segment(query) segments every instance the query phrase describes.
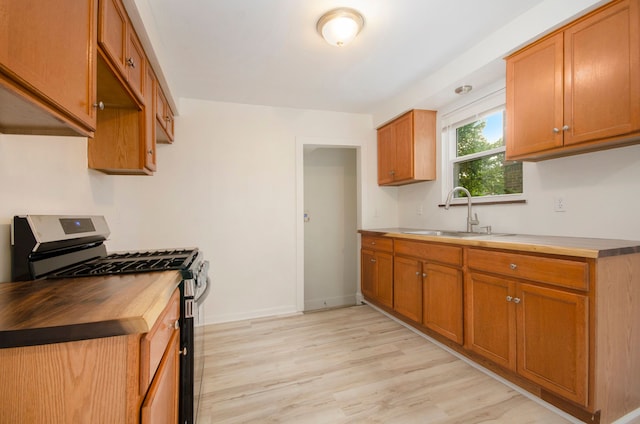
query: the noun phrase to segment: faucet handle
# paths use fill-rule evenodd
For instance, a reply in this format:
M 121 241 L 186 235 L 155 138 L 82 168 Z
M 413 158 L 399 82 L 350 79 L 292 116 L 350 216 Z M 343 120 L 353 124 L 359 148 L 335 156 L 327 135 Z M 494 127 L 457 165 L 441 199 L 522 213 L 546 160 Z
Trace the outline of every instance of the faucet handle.
M 487 235 L 491 235 L 492 233 L 492 227 L 489 225 L 487 226 L 480 227 L 480 228 L 485 230 L 485 232 Z

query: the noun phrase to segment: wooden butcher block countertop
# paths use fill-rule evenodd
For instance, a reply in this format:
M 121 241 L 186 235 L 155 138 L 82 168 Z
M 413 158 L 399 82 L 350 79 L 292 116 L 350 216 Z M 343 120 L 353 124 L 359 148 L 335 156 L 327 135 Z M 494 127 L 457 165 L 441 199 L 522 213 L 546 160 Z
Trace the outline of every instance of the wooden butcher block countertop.
M 518 251 L 571 256 L 587 258 L 597 258 L 609 256 L 616 256 L 640 252 L 640 241 L 592 238 L 586 238 L 516 234 L 501 234 L 481 235 L 469 237 L 459 237 L 407 234 L 408 231 L 421 231 L 416 229 L 404 228 L 390 228 L 386 229 L 374 229 L 358 230 L 361 234 L 366 235 L 388 237 L 411 240 L 418 240 L 479 247 L 483 247 Z
M 37 345 L 149 332 L 182 279 L 179 270 L 147 273 L 93 277 L 0 283 L 0 348 Z

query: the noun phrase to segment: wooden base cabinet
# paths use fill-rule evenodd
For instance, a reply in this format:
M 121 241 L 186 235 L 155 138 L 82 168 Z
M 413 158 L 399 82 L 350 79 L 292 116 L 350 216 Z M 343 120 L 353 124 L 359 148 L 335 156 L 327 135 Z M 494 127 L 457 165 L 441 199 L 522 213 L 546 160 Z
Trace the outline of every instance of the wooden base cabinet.
M 429 243 L 395 240 L 394 275 L 394 310 L 413 321 L 422 325 L 459 344 L 463 343 L 463 288 L 462 249 L 458 247 Z
M 640 2 L 636 0 L 614 1 L 508 57 L 506 61 L 507 122 L 506 153 L 509 159 L 534 160 L 614 147 L 618 145 L 637 143 L 640 127 Z
M 125 424 L 148 423 L 178 423 L 179 371 L 179 327 L 176 323 L 180 314 L 180 291 L 176 289 L 168 303 L 149 332 L 145 334 L 135 334 L 42 345 L 0 349 L 0 380 L 3 386 L 0 401 L 0 423 L 47 423 L 56 424 L 79 423 L 121 423 Z
M 374 237 L 362 236 L 361 264 L 361 290 L 364 297 L 388 308 L 392 308 L 394 295 L 393 288 L 393 240 L 379 237 Z
M 588 404 L 587 392 L 589 355 L 588 297 L 584 295 L 519 282 L 476 272 L 469 272 L 466 289 L 467 299 L 466 347 L 471 350 L 557 394 L 584 406 Z
M 414 259 L 396 256 L 394 259 L 394 275 L 393 279 L 394 301 L 393 309 L 398 313 L 411 320 L 417 323 L 422 323 L 422 284 L 423 280 L 422 265 L 421 261 Z

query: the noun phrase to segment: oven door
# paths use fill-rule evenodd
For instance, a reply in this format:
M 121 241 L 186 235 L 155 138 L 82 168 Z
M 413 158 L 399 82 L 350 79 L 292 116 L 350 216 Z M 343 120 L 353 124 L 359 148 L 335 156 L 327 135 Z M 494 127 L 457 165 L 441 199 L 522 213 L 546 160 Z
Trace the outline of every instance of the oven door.
M 205 280 L 203 290 L 199 292 L 194 300 L 194 366 L 193 370 L 194 386 L 194 423 L 199 422 L 197 420 L 202 392 L 205 356 L 204 343 L 204 305 L 203 303 L 207 296 L 211 285 L 208 276 Z
M 183 308 L 181 332 L 181 346 L 182 352 L 180 374 L 180 424 L 193 424 L 197 422 L 197 416 L 202 385 L 202 379 L 204 367 L 204 312 L 203 303 L 207 296 L 210 288 L 210 281 L 208 275 L 208 261 L 204 261 L 194 278 L 183 280 L 182 286 L 183 300 Z

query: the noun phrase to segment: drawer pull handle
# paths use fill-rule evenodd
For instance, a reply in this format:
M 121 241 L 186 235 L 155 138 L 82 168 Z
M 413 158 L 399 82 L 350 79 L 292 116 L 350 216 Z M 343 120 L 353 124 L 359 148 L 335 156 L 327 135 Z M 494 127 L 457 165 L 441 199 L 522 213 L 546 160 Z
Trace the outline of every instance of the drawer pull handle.
M 516 298 L 513 299 L 513 302 L 517 304 L 521 302 L 521 299 L 516 297 Z
M 506 296 L 506 301 L 508 302 L 510 302 L 514 299 L 510 296 Z
M 517 264 L 513 263 L 510 264 L 510 269 L 513 270 L 515 270 L 517 268 Z

